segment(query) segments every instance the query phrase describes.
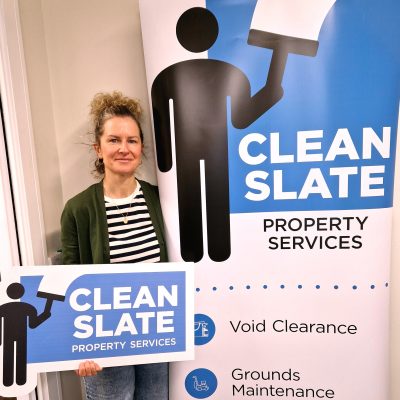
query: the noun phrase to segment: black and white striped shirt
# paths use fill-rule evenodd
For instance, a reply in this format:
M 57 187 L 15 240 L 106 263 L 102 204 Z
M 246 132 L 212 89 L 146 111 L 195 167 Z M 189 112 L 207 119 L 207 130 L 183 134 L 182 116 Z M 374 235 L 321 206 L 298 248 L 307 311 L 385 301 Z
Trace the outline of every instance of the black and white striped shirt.
M 149 262 L 160 262 L 160 249 L 159 244 L 149 213 L 141 187 L 138 181 L 133 194 L 125 198 L 115 199 L 104 196 L 105 200 L 109 238 L 110 250 L 110 263 L 116 263 Z

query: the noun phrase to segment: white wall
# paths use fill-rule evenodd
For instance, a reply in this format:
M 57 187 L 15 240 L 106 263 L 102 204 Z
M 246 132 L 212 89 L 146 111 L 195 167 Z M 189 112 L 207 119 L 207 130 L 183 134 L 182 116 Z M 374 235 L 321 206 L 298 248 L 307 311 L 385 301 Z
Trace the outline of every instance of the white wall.
M 154 158 L 150 133 L 150 125 L 138 6 L 138 0 L 19 0 L 31 103 L 42 198 L 49 252 L 54 252 L 59 245 L 59 218 L 63 205 L 67 199 L 87 187 L 93 180 L 90 174 L 89 153 L 86 142 L 88 104 L 95 93 L 99 91 L 121 90 L 128 95 L 141 99 L 146 115 L 144 125 L 147 159 L 143 166 L 143 177 L 154 182 Z M 400 173 L 396 173 L 396 183 L 393 234 L 393 249 L 391 329 L 392 400 L 400 399 L 400 381 L 397 377 L 400 371 L 400 248 Z M 400 145 L 397 151 L 400 158 Z
M 21 22 L 27 69 L 37 156 L 49 253 L 53 253 L 59 246 L 59 220 L 63 205 L 70 198 L 94 182 L 90 172 L 92 168 L 90 163 L 94 156 L 90 149 L 88 131 L 88 106 L 94 94 L 100 91 L 120 90 L 126 94 L 141 100 L 145 113 L 143 128 L 145 137 L 145 157 L 140 176 L 150 181 L 155 182 L 154 159 L 149 114 L 138 5 L 138 0 L 67 0 L 19 0 Z
M 39 179 L 42 196 L 47 246 L 49 254 L 54 253 L 59 246 L 59 218 L 62 208 L 62 192 L 59 161 L 55 125 L 55 119 L 49 75 L 49 68 L 42 14 L 41 1 L 23 1 L 20 5 L 21 28 L 23 36 L 31 108 L 32 121 L 36 148 L 36 156 L 39 173 Z

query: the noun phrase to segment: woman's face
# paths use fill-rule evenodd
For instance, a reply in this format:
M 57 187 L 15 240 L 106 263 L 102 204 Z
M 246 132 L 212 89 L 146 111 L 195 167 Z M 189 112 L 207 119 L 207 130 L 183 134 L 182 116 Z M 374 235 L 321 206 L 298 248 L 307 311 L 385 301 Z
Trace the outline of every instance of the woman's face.
M 109 177 L 114 176 L 132 176 L 141 162 L 143 146 L 138 125 L 134 119 L 130 117 L 120 117 L 116 116 L 109 119 L 105 122 L 102 135 L 100 139 L 100 143 L 94 145 L 98 157 L 103 159 L 105 170 L 105 176 Z

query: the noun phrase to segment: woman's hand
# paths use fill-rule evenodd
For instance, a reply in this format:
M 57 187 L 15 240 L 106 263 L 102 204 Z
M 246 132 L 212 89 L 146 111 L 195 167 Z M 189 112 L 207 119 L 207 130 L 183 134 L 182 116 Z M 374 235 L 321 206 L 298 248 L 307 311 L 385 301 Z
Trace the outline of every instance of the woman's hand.
M 89 376 L 93 376 L 98 375 L 96 374 L 102 370 L 102 369 L 97 363 L 92 360 L 88 360 L 80 363 L 78 369 L 76 370 L 75 371 L 78 376 L 83 377 Z

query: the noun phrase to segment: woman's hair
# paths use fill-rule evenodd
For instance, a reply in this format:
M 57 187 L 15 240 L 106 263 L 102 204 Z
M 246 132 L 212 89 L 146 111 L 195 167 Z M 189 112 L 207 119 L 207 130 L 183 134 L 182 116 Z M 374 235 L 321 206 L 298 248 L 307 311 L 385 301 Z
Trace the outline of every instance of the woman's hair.
M 144 142 L 144 139 L 140 123 L 142 111 L 139 101 L 125 96 L 120 91 L 114 91 L 110 93 L 97 93 L 92 100 L 90 104 L 90 114 L 94 130 L 93 135 L 94 143 L 100 144 L 100 139 L 104 132 L 104 125 L 106 121 L 113 117 L 131 117 L 137 124 L 139 128 L 141 141 Z M 96 159 L 95 164 L 95 174 L 102 175 L 105 173 L 103 160 Z

